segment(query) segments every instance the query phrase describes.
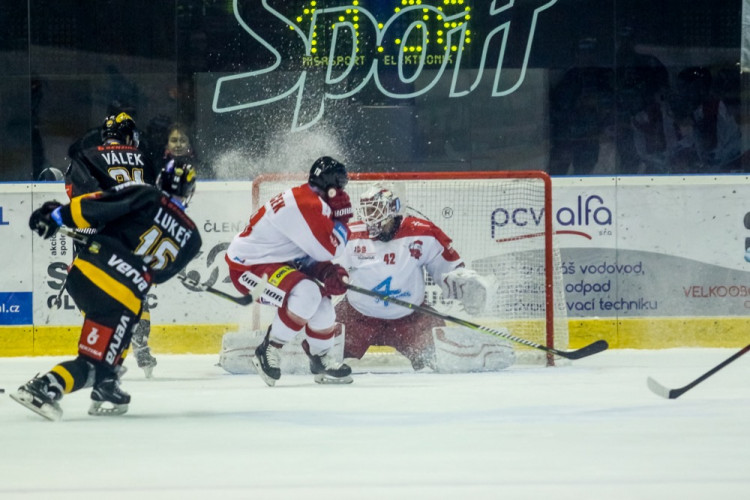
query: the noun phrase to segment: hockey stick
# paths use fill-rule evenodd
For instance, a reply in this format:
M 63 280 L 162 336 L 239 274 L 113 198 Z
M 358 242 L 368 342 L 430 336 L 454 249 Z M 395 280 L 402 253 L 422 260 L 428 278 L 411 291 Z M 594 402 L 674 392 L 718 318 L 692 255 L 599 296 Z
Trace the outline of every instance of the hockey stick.
M 574 351 L 561 351 L 557 349 L 543 345 L 512 335 L 506 330 L 498 330 L 481 325 L 476 324 L 450 315 L 444 314 L 430 308 L 415 305 L 405 301 L 391 297 L 382 295 L 376 292 L 346 283 L 347 289 L 385 301 L 424 313 L 432 315 L 469 328 L 500 337 L 537 349 L 542 350 L 567 359 L 574 360 L 586 357 L 603 351 L 608 348 L 608 343 L 604 340 L 598 340 L 584 347 Z
M 255 301 L 252 294 L 237 297 L 216 289 L 210 286 L 199 283 L 182 272 L 175 276 L 194 291 L 204 291 L 231 301 L 239 305 L 248 305 Z M 61 227 L 57 230 L 63 234 L 80 243 L 84 244 L 88 243 L 88 237 L 65 227 Z M 261 286 L 264 280 L 260 279 L 258 285 Z M 255 292 L 255 289 L 250 292 Z
M 717 372 L 746 353 L 750 350 L 750 345 L 748 345 L 693 381 L 682 387 L 673 389 L 669 389 L 659 383 L 651 377 L 647 377 L 647 384 L 650 390 L 659 396 L 668 399 L 675 399 L 691 389 Z
M 85 244 L 89 241 L 86 235 L 76 232 L 66 227 L 62 226 L 58 228 L 58 232 L 59 232 L 69 237 L 73 240 L 83 244 Z
M 176 277 L 182 281 L 189 289 L 199 292 L 207 292 L 235 303 L 239 305 L 245 306 L 253 303 L 255 300 L 254 295 L 257 289 L 262 287 L 265 280 L 261 279 L 255 289 L 251 290 L 251 294 L 239 296 L 236 296 L 229 294 L 205 284 L 201 284 L 196 280 L 189 277 L 183 273 L 179 273 Z M 259 296 L 262 291 L 255 296 Z

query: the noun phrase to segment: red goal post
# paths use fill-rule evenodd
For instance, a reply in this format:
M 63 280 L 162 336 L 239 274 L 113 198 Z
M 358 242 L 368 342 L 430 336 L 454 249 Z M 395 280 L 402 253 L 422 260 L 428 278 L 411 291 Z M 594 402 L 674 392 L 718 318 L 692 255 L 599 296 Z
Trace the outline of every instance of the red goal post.
M 356 211 L 358 196 L 375 183 L 385 184 L 399 196 L 408 213 L 431 220 L 453 239 L 453 246 L 466 261 L 466 265 L 484 275 L 493 275 L 498 287 L 490 296 L 491 303 L 484 314 L 468 320 L 492 327 L 507 327 L 514 335 L 561 350 L 568 349 L 568 328 L 562 279 L 562 269 L 559 251 L 554 244 L 551 178 L 544 171 L 481 171 L 477 172 L 429 172 L 349 173 L 350 181 L 347 189 Z M 254 210 L 276 194 L 288 188 L 305 182 L 306 174 L 262 174 L 253 181 L 252 193 Z M 428 282 L 425 301 L 442 312 L 464 318 L 466 314 L 459 305 L 441 299 L 439 286 Z M 554 359 L 543 352 L 516 345 L 521 362 L 554 364 Z M 270 321 L 261 310 L 260 327 Z

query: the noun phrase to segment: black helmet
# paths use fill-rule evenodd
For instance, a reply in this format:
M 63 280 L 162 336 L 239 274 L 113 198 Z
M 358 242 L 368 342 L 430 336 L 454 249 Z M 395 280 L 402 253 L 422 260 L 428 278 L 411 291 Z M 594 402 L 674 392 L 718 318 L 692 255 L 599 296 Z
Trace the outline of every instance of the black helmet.
M 156 181 L 156 186 L 169 195 L 181 198 L 184 205 L 187 206 L 195 190 L 196 178 L 195 170 L 190 163 L 182 159 L 170 159 L 161 171 Z
M 308 180 L 309 184 L 320 189 L 326 194 L 330 188 L 344 188 L 348 182 L 348 178 L 346 168 L 342 163 L 328 156 L 324 156 L 316 160 L 311 167 Z
M 137 147 L 139 142 L 139 134 L 136 128 L 136 124 L 130 115 L 124 112 L 115 115 L 111 115 L 106 118 L 102 126 L 101 135 L 102 142 L 108 139 L 114 139 L 123 144 L 133 145 Z

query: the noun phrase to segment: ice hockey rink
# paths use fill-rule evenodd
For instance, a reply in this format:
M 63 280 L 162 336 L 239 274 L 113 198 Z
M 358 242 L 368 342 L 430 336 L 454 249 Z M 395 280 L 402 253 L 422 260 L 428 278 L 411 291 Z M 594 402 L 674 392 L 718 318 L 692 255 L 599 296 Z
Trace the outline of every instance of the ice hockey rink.
M 731 355 L 737 349 L 670 349 L 656 351 L 612 350 L 557 368 L 516 366 L 499 373 L 445 375 L 426 373 L 355 373 L 355 382 L 348 386 L 316 385 L 310 377 L 284 375 L 275 388 L 266 387 L 257 375 L 230 375 L 215 365 L 218 355 L 160 355 L 154 378 L 148 381 L 132 366 L 122 385 L 133 396 L 129 413 L 120 417 L 88 417 L 89 390 L 67 396 L 62 403 L 65 414 L 60 422 L 49 422 L 13 402 L 7 394 L 38 372 L 46 371 L 62 358 L 0 358 L 0 384 L 7 392 L 0 397 L 0 499 L 327 499 L 681 499 L 750 499 L 750 356 L 739 359 L 676 400 L 659 399 L 645 385 L 649 375 L 670 388 L 682 387 Z

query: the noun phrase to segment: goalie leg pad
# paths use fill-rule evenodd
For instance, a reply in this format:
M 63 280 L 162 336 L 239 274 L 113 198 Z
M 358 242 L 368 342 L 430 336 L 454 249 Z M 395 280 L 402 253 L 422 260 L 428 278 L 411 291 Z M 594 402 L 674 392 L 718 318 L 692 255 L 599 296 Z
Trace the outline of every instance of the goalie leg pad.
M 514 364 L 516 358 L 514 350 L 508 342 L 464 327 L 453 327 L 446 326 L 434 328 L 432 333 L 434 338 L 436 371 L 443 373 L 452 373 L 498 371 L 509 367 Z
M 258 373 L 252 361 L 255 357 L 255 350 L 265 337 L 265 330 L 255 330 L 253 331 L 229 332 L 222 337 L 222 346 L 218 365 L 231 374 L 253 374 Z M 303 374 L 310 374 L 309 360 L 301 345 L 305 336 L 301 335 L 284 345 L 281 351 L 281 361 L 280 368 L 282 374 L 298 375 Z M 342 345 L 339 349 L 344 350 Z M 343 336 L 340 343 L 343 343 Z
M 222 346 L 218 365 L 231 374 L 242 374 L 257 373 L 252 361 L 255 355 L 255 349 L 263 340 L 265 332 L 261 330 L 255 330 L 247 332 L 228 332 L 223 335 L 222 340 Z

